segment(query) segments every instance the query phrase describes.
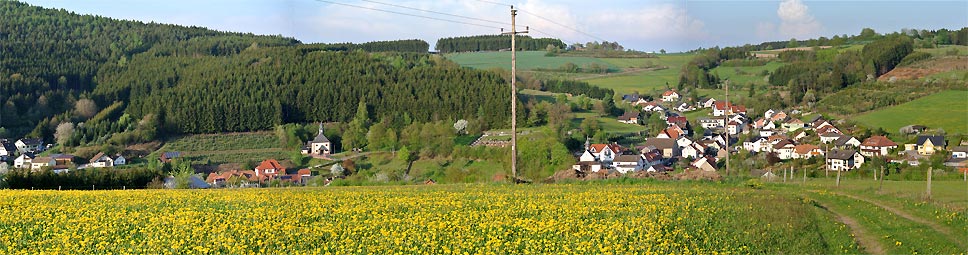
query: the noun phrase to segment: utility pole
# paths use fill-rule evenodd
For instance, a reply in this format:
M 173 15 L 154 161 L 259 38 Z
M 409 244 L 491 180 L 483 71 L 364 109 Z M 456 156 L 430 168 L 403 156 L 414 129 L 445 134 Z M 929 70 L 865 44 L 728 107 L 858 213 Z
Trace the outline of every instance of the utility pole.
M 732 109 L 729 100 L 728 95 L 729 95 L 728 91 L 728 86 L 729 80 L 728 79 L 724 81 L 725 93 L 726 120 L 725 118 L 726 126 L 725 131 L 726 137 L 725 135 L 726 163 L 726 172 L 728 177 L 731 174 L 729 169 L 730 165 L 730 149 L 729 151 L 730 145 L 730 139 L 729 135 L 730 131 L 729 129 L 730 123 L 730 114 Z
M 522 33 L 520 34 L 528 33 L 527 27 L 525 31 L 517 31 L 515 20 L 517 10 L 511 5 L 511 32 L 503 32 L 502 28 L 502 35 L 507 34 L 511 35 L 511 92 L 511 122 L 512 128 L 511 151 L 512 177 L 514 182 L 517 183 L 516 157 L 517 159 L 516 148 L 516 101 L 517 103 L 516 94 L 516 34 Z

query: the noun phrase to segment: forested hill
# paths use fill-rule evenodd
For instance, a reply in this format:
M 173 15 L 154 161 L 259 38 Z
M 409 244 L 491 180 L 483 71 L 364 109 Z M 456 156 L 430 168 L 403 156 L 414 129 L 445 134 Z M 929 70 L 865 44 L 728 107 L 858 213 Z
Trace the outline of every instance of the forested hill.
M 495 51 L 509 49 L 511 48 L 511 40 L 510 36 L 502 35 L 480 35 L 478 36 L 443 38 L 438 40 L 435 48 L 441 53 L 465 52 L 484 51 Z M 534 38 L 527 36 L 518 36 L 515 43 L 518 50 L 532 51 L 537 50 L 545 50 L 549 44 L 563 50 L 566 46 L 561 40 L 552 38 Z
M 87 98 L 93 99 L 98 109 L 111 108 L 114 118 L 125 112 L 129 118 L 140 118 L 149 113 L 158 114 L 164 126 L 178 133 L 261 130 L 283 122 L 304 121 L 343 121 L 356 107 L 358 100 L 365 100 L 376 120 L 392 108 L 397 112 L 411 112 L 411 120 L 421 121 L 434 119 L 477 118 L 478 108 L 503 109 L 493 95 L 503 95 L 500 76 L 462 69 L 455 65 L 428 55 L 429 44 L 420 40 L 387 41 L 366 43 L 304 44 L 292 38 L 216 31 L 203 28 L 120 20 L 43 8 L 12 1 L 0 1 L 0 77 L 0 137 L 27 135 L 49 137 L 59 122 L 86 122 L 92 116 L 79 116 L 75 108 L 77 102 Z M 504 114 L 499 110 L 489 110 L 481 120 L 501 126 Z M 479 93 L 472 97 L 462 97 L 455 91 Z M 421 52 L 415 54 L 373 52 Z

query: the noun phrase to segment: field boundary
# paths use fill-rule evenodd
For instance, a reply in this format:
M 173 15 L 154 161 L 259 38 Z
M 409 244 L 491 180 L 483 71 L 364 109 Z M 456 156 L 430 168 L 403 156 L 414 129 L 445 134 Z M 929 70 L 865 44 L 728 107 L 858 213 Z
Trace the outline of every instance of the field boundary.
M 889 212 L 893 213 L 906 219 L 920 224 L 928 226 L 947 237 L 950 240 L 964 248 L 965 248 L 965 243 L 958 238 L 954 237 L 954 232 L 950 229 L 939 224 L 910 214 L 904 211 L 881 203 L 873 200 L 853 195 L 836 192 L 831 192 L 834 194 L 854 199 L 860 201 L 868 203 L 881 208 Z

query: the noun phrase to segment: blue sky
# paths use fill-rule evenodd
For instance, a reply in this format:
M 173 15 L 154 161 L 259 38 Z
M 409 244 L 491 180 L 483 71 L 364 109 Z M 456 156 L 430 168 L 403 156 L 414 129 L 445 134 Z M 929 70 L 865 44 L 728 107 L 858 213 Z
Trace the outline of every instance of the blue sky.
M 401 39 L 422 39 L 434 44 L 437 38 L 483 34 L 495 34 L 510 26 L 412 10 L 386 5 L 391 4 L 501 22 L 509 22 L 509 8 L 492 2 L 512 4 L 519 8 L 518 25 L 534 27 L 532 36 L 561 38 L 567 43 L 600 40 L 617 41 L 629 48 L 647 51 L 677 51 L 716 46 L 729 46 L 797 38 L 802 39 L 857 33 L 866 26 L 882 33 L 911 28 L 936 30 L 940 28 L 957 29 L 968 26 L 968 0 L 942 1 L 820 1 L 798 0 L 766 1 L 673 1 L 639 0 L 600 1 L 576 0 L 438 0 L 434 1 L 400 0 L 181 0 L 156 1 L 134 0 L 26 0 L 30 4 L 53 8 L 61 8 L 81 14 L 93 14 L 115 18 L 201 26 L 219 30 L 290 36 L 305 42 L 358 42 Z M 466 25 L 407 16 L 325 2 L 333 2 L 480 24 L 488 27 Z

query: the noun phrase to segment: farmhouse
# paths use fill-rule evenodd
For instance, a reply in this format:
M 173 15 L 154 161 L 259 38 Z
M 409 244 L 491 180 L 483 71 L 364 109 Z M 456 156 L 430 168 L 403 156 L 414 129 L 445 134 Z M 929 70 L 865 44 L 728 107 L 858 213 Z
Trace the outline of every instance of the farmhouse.
M 637 171 L 642 169 L 644 164 L 642 157 L 637 155 L 618 155 L 613 161 L 612 165 L 615 169 L 617 171 L 624 174 L 633 171 Z
M 884 156 L 888 155 L 889 150 L 897 148 L 897 144 L 892 141 L 884 136 L 873 136 L 863 141 L 860 146 L 860 153 L 865 156 L 870 157 L 880 156 Z

